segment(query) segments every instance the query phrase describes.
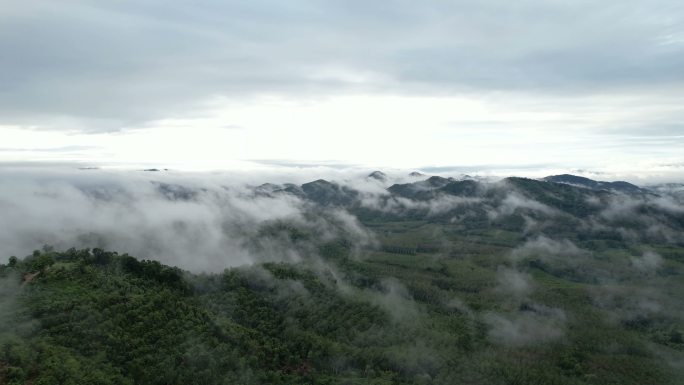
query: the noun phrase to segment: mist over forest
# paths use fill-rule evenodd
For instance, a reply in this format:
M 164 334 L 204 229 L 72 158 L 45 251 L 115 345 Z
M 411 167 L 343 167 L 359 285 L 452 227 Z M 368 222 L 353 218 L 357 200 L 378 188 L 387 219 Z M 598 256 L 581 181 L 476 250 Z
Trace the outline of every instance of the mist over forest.
M 624 182 L 613 190 L 592 187 L 565 202 L 568 192 L 561 190 L 556 198 L 538 191 L 534 182 L 517 178 L 428 176 L 417 172 L 397 174 L 391 177 L 379 171 L 367 174 L 362 171 L 332 174 L 339 179 L 306 181 L 304 175 L 291 175 L 301 183 L 263 181 L 271 175 L 242 175 L 148 171 L 65 170 L 56 175 L 39 169 L 4 171 L 0 192 L 3 232 L 0 245 L 4 259 L 47 245 L 60 249 L 72 247 L 113 249 L 198 272 L 216 272 L 228 267 L 267 261 L 299 260 L 298 252 L 287 245 L 267 245 L 260 237 L 259 229 L 278 223 L 287 223 L 313 230 L 323 239 L 354 235 L 354 242 L 364 246 L 373 242 L 375 234 L 358 220 L 376 217 L 383 220 L 420 219 L 441 223 L 475 223 L 486 228 L 519 221 L 517 229 L 529 238 L 547 233 L 558 236 L 564 227 L 571 238 L 576 228 L 588 233 L 609 232 L 618 240 L 625 242 L 644 240 L 677 244 L 683 240 L 677 216 L 683 213 L 684 185 L 658 184 L 643 188 Z
M 679 295 L 684 292 L 684 185 L 673 183 L 638 186 L 627 182 L 598 181 L 568 174 L 538 178 L 430 175 L 417 172 L 331 172 L 329 179 L 306 180 L 306 175 L 191 173 L 164 171 L 65 170 L 59 173 L 25 169 L 4 171 L 0 191 L 2 264 L 4 382 L 75 380 L 92 383 L 453 383 L 642 384 L 652 382 L 677 384 L 684 366 L 684 310 Z

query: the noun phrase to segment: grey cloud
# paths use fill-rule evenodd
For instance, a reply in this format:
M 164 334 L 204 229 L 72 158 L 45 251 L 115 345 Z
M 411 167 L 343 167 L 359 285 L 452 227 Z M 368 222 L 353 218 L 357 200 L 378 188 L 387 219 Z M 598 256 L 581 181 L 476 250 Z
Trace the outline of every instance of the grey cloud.
M 542 235 L 540 235 L 535 238 L 528 240 L 522 245 L 516 248 L 511 252 L 511 256 L 515 261 L 530 255 L 548 258 L 558 256 L 566 259 L 570 259 L 586 255 L 586 251 L 582 250 L 569 240 L 555 240 Z
M 6 123 L 32 124 L 96 130 L 111 130 L 192 111 L 199 114 L 212 97 L 247 98 L 261 94 L 321 95 L 353 91 L 439 94 L 461 92 L 517 91 L 551 93 L 579 93 L 646 88 L 660 85 L 677 86 L 683 81 L 684 45 L 675 38 L 682 28 L 682 5 L 677 1 L 650 2 L 637 0 L 600 2 L 530 1 L 518 4 L 499 0 L 418 3 L 401 0 L 373 4 L 361 1 L 299 2 L 295 4 L 263 0 L 248 2 L 206 0 L 199 3 L 144 1 L 94 2 L 83 0 L 60 2 L 33 0 L 0 5 L 0 49 L 6 53 L 0 63 L 0 110 Z
M 559 240 L 553 239 L 540 235 L 511 250 L 510 256 L 515 263 L 532 265 L 550 274 L 562 277 L 569 280 L 578 282 L 593 283 L 609 282 L 615 279 L 616 275 L 627 274 L 624 270 L 622 265 L 617 266 L 613 263 L 596 258 L 594 253 L 580 248 L 567 239 Z
M 73 146 L 50 147 L 42 148 L 32 148 L 10 147 L 0 147 L 0 152 L 44 152 L 63 153 L 78 152 L 86 150 L 91 150 L 102 149 L 98 146 L 81 146 L 75 145 Z
M 674 243 L 681 242 L 683 238 L 681 232 L 672 226 L 684 210 L 684 206 L 678 201 L 676 196 L 663 195 L 663 196 L 646 195 L 638 197 L 623 195 L 617 195 L 608 200 L 605 208 L 600 213 L 600 217 L 622 233 L 625 239 L 637 240 L 644 237 L 661 242 L 669 242 Z M 632 230 L 633 226 L 641 226 L 647 230 L 638 234 Z
M 247 161 L 265 165 L 281 167 L 294 168 L 319 168 L 323 167 L 337 169 L 349 169 L 358 165 L 337 161 L 298 161 L 278 159 L 251 159 Z
M 404 214 L 414 211 L 423 212 L 428 217 L 446 214 L 457 207 L 472 205 L 482 202 L 482 198 L 472 198 L 444 195 L 425 201 L 421 201 L 413 200 L 401 197 L 389 196 L 386 192 L 381 194 L 363 193 L 360 202 L 363 207 L 387 213 L 400 214 Z
M 627 286 L 613 285 L 597 287 L 592 294 L 592 299 L 595 306 L 606 311 L 606 315 L 611 322 L 623 322 L 643 318 L 647 318 L 659 315 L 676 316 L 678 312 L 677 306 L 668 307 L 664 306 L 668 300 L 658 289 L 647 287 L 633 287 Z
M 377 292 L 367 291 L 371 301 L 379 306 L 389 313 L 394 321 L 399 322 L 417 321 L 420 317 L 420 310 L 417 303 L 412 298 L 407 288 L 398 280 L 394 278 L 387 278 L 380 283 L 384 292 Z
M 100 247 L 129 253 L 140 258 L 148 258 L 195 271 L 211 271 L 265 260 L 296 261 L 309 256 L 315 257 L 315 246 L 305 242 L 297 243 L 278 231 L 280 222 L 312 232 L 314 239 L 325 240 L 342 234 L 361 243 L 373 241 L 353 217 L 343 212 L 327 211 L 311 212 L 303 201 L 285 194 L 275 197 L 254 196 L 243 182 L 224 179 L 220 176 L 183 174 L 86 172 L 76 170 L 61 173 L 20 170 L 3 170 L 0 174 L 0 227 L 6 230 L 0 234 L 0 259 L 5 260 L 12 255 L 22 256 L 44 244 L 49 244 L 61 249 L 72 247 Z M 259 234 L 265 226 L 275 226 L 273 233 Z M 172 183 L 182 183 L 183 187 L 174 188 Z
M 429 173 L 449 173 L 454 172 L 467 173 L 475 173 L 483 171 L 497 171 L 506 174 L 506 171 L 510 171 L 510 167 L 515 167 L 516 170 L 538 170 L 553 167 L 557 167 L 558 165 L 554 163 L 545 163 L 523 164 L 509 163 L 505 166 L 493 164 L 484 164 L 464 166 L 454 165 L 426 166 L 419 169 Z
M 445 303 L 445 306 L 448 308 L 455 309 L 469 316 L 473 316 L 474 313 L 472 309 L 468 306 L 468 304 L 458 297 L 454 297 Z
M 658 254 L 652 251 L 648 251 L 643 253 L 643 255 L 639 257 L 632 257 L 631 260 L 633 267 L 642 272 L 649 273 L 654 271 L 661 266 L 663 261 L 662 257 Z
M 652 119 L 647 122 L 634 122 L 630 124 L 624 123 L 617 127 L 609 128 L 602 131 L 603 134 L 612 135 L 631 135 L 634 140 L 642 141 L 649 139 L 654 141 L 659 140 L 681 141 L 684 136 L 684 124 L 680 121 L 684 113 L 684 109 L 680 109 L 679 113 L 664 117 L 660 120 L 656 119 Z M 629 136 L 623 140 L 630 140 Z
M 566 319 L 565 312 L 560 309 L 537 305 L 532 305 L 529 310 L 517 312 L 513 314 L 505 314 L 489 313 L 485 315 L 484 320 L 486 324 L 490 327 L 489 333 L 489 337 L 492 342 L 499 344 L 515 346 L 523 346 L 543 343 L 557 339 L 564 335 L 564 331 Z
M 529 199 L 516 192 L 512 192 L 508 193 L 499 206 L 489 211 L 488 215 L 490 219 L 494 220 L 502 216 L 510 215 L 521 209 L 526 209 L 536 211 L 548 215 L 559 215 L 558 211 L 546 205 L 535 200 Z
M 529 274 L 513 269 L 500 266 L 497 271 L 498 286 L 494 289 L 501 294 L 508 296 L 512 296 L 516 298 L 524 298 L 532 292 L 533 288 L 533 279 Z

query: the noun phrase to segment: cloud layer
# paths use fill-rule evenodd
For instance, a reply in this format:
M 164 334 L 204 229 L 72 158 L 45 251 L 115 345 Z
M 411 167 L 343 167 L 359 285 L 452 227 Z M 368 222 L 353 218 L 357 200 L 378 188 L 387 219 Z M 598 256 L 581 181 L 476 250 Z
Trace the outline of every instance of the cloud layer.
M 0 259 L 6 261 L 12 254 L 21 257 L 46 244 L 62 249 L 73 247 L 98 247 L 147 258 L 194 271 L 219 271 L 227 267 L 272 260 L 296 261 L 316 253 L 315 245 L 342 235 L 360 244 L 371 241 L 368 234 L 359 226 L 355 218 L 340 210 L 309 210 L 306 203 L 288 194 L 273 196 L 255 195 L 245 181 L 225 180 L 219 177 L 183 175 L 166 175 L 143 173 L 77 172 L 57 174 L 25 170 L 20 173 L 2 172 L 0 180 L 0 225 L 4 230 L 0 236 Z
M 500 0 L 421 3 L 398 0 L 376 4 L 360 1 L 298 1 L 296 5 L 267 0 L 248 2 L 207 0 L 199 2 L 120 1 L 106 4 L 83 0 L 56 3 L 42 0 L 31 0 L 0 5 L 0 49 L 7 54 L 0 65 L 0 112 L 5 120 L 34 125 L 50 121 L 74 125 L 75 119 L 90 118 L 90 130 L 111 130 L 135 123 L 185 114 L 216 98 L 242 98 L 266 94 L 315 96 L 354 92 L 384 92 L 404 94 L 443 94 L 503 91 L 539 92 L 550 94 L 578 94 L 657 90 L 660 95 L 675 95 L 683 82 L 684 53 L 683 8 L 678 1 L 646 2 L 641 0 L 597 2 L 530 1 L 516 4 Z M 662 126 L 660 130 L 681 132 L 681 126 Z

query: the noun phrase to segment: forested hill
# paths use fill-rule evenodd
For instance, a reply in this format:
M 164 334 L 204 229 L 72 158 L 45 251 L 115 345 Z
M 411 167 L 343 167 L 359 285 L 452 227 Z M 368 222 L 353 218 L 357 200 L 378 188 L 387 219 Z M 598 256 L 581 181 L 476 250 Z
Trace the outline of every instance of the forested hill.
M 669 292 L 682 294 L 681 273 L 684 249 L 668 249 L 667 262 L 647 276 L 623 272 L 625 281 L 613 284 L 605 294 L 593 283 L 576 279 L 568 264 L 545 269 L 539 256 L 531 257 L 518 272 L 500 266 L 495 257 L 501 245 L 482 246 L 489 256 L 479 261 L 437 258 L 430 254 L 371 252 L 363 259 L 354 258 L 347 242 L 340 240 L 321 245 L 318 267 L 311 263 L 285 264 L 271 263 L 227 270 L 220 274 L 196 275 L 154 262 L 100 250 L 37 251 L 31 256 L 2 266 L 2 326 L 0 358 L 0 384 L 526 384 L 681 384 L 684 343 L 680 313 L 646 308 L 649 294 L 640 289 L 654 290 L 667 283 Z M 577 267 L 588 271 L 601 268 L 604 261 L 595 266 Z M 508 281 L 511 286 L 503 292 L 500 283 Z

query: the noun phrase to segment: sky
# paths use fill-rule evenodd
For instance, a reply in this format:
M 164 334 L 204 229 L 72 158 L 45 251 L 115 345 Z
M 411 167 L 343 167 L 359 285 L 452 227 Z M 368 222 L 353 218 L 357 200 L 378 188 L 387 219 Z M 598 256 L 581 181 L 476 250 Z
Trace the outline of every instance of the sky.
M 194 170 L 327 167 L 412 169 L 433 172 L 546 172 L 566 170 L 627 177 L 684 180 L 684 2 L 677 0 L 562 1 L 558 0 L 410 1 L 305 0 L 291 1 L 146 1 L 142 0 L 84 1 L 25 0 L 0 2 L 0 165 L 29 163 L 108 167 L 153 167 Z

